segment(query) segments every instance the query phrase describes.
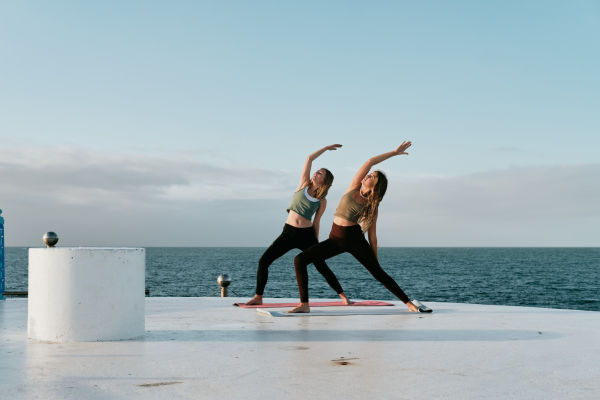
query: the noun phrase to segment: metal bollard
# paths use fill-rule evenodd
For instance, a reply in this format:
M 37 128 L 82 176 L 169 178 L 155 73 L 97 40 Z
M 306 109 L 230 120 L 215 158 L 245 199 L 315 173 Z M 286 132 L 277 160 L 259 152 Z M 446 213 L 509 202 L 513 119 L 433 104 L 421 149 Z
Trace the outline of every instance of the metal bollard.
M 231 281 L 230 276 L 226 274 L 222 274 L 218 276 L 217 282 L 221 288 L 221 297 L 227 297 L 227 287 L 230 285 Z
M 48 248 L 55 246 L 59 239 L 57 234 L 54 232 L 46 232 L 43 236 L 42 240 L 47 247 Z

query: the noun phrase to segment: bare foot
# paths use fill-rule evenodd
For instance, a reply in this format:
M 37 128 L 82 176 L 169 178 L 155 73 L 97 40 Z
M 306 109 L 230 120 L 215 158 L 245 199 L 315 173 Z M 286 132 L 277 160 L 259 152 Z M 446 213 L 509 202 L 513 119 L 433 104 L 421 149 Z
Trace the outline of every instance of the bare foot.
M 310 313 L 310 308 L 308 303 L 299 303 L 301 304 L 297 307 L 291 310 L 287 311 L 287 313 Z
M 348 298 L 344 293 L 340 293 L 339 295 L 342 300 L 344 304 L 345 305 L 349 305 L 354 303 L 349 299 Z
M 418 307 L 414 305 L 411 301 L 410 301 L 406 303 L 406 304 L 410 312 L 419 312 L 419 311 Z
M 261 305 L 263 304 L 262 299 L 263 296 L 259 295 L 255 295 L 252 299 L 245 303 L 245 305 Z

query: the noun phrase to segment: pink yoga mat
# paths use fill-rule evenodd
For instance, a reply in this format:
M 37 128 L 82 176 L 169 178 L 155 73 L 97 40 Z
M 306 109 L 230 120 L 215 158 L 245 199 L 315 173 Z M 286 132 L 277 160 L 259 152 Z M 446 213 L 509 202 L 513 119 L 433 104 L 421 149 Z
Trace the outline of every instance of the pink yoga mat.
M 261 305 L 246 305 L 243 303 L 235 303 L 232 305 L 244 308 L 279 308 L 294 307 L 298 306 L 298 302 L 294 303 L 264 303 Z M 379 301 L 370 300 L 366 301 L 362 301 L 354 302 L 348 306 L 392 306 L 395 304 Z M 342 301 L 331 301 L 329 302 L 319 302 L 309 303 L 310 308 L 311 307 L 342 306 L 345 306 Z

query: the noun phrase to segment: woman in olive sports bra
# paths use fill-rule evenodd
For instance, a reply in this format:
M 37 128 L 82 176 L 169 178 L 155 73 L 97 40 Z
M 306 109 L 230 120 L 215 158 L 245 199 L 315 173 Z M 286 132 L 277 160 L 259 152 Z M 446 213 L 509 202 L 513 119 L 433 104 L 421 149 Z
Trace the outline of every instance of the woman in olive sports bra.
M 411 145 L 410 141 L 405 141 L 394 151 L 382 154 L 371 158 L 358 170 L 338 206 L 329 239 L 311 247 L 295 257 L 294 261 L 300 296 L 301 305 L 287 312 L 296 313 L 305 313 L 310 312 L 308 300 L 308 282 L 307 265 L 318 260 L 324 260 L 348 251 L 380 282 L 391 292 L 407 305 L 410 312 L 432 312 L 416 300 L 411 301 L 394 280 L 383 270 L 378 261 L 377 249 L 376 225 L 378 214 L 378 206 L 387 190 L 387 179 L 383 173 L 379 171 L 369 172 L 372 167 L 389 158 L 399 155 L 407 155 L 406 151 Z M 368 232 L 369 244 L 364 236 L 364 232 Z
M 255 296 L 245 304 L 250 305 L 262 305 L 263 294 L 268 278 L 268 268 L 275 260 L 294 248 L 305 250 L 318 243 L 318 236 L 320 219 L 326 208 L 326 195 L 333 181 L 333 175 L 325 168 L 318 169 L 311 178 L 310 172 L 313 161 L 327 150 L 336 150 L 342 145 L 334 144 L 323 148 L 309 155 L 304 165 L 301 175 L 300 183 L 292 199 L 290 206 L 287 210 L 289 214 L 281 234 L 271 245 L 260 258 L 257 271 L 257 280 Z M 342 288 L 334 274 L 323 260 L 318 260 L 313 263 L 317 269 L 325 278 L 328 283 L 338 294 L 345 304 L 349 304 L 349 300 L 344 293 Z

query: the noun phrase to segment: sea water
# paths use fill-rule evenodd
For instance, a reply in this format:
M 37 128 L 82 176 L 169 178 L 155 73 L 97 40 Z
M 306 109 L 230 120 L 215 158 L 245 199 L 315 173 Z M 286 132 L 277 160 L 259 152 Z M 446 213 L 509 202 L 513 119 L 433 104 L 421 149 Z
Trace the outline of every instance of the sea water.
M 379 259 L 384 270 L 396 280 L 410 298 L 432 301 L 506 305 L 515 305 L 600 311 L 600 248 L 379 248 Z M 252 297 L 255 289 L 257 263 L 265 248 L 248 247 L 230 248 L 169 248 L 149 247 L 146 252 L 146 285 L 151 296 L 219 296 L 220 290 L 216 281 L 219 274 L 226 273 L 232 280 L 229 290 L 230 296 Z M 326 261 L 351 299 L 395 300 L 394 296 L 378 282 L 350 254 L 343 254 Z M 299 297 L 292 259 L 300 251 L 292 250 L 272 264 L 269 270 L 269 279 L 264 295 L 268 297 Z M 27 291 L 27 248 L 9 247 L 6 251 L 6 291 Z M 336 294 L 327 284 L 314 267 L 309 266 L 309 293 L 311 298 L 337 298 Z

